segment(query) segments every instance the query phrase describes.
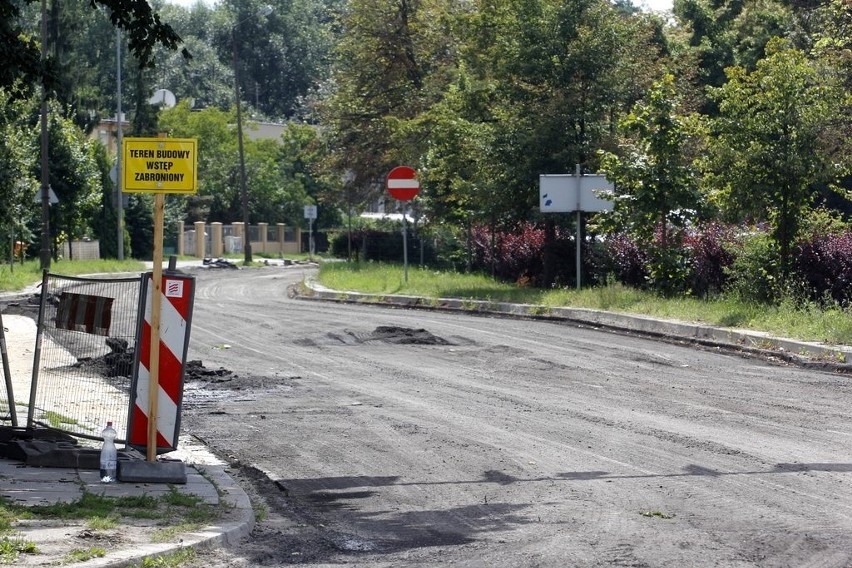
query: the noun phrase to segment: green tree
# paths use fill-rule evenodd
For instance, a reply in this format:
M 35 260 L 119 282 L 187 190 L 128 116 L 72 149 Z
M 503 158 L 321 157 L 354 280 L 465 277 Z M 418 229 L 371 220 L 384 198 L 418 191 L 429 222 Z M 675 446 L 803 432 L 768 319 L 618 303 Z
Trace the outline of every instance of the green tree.
M 0 86 L 24 97 L 31 93 L 34 85 L 44 84 L 51 92 L 60 85 L 55 57 L 49 57 L 42 63 L 37 30 L 28 31 L 28 26 L 21 19 L 21 4 L 16 0 L 0 0 L 0 51 L 4 64 L 0 69 Z M 105 8 L 113 25 L 126 31 L 130 49 L 143 67 L 153 65 L 152 53 L 155 45 L 161 45 L 175 51 L 180 43 L 180 38 L 168 24 L 164 23 L 146 0 L 91 0 L 90 7 L 95 8 L 101 6 Z M 25 4 L 31 4 L 34 0 L 25 0 Z
M 492 21 L 490 12 L 480 11 L 482 21 L 474 29 L 500 24 L 493 44 L 488 51 L 494 62 L 480 61 L 476 68 L 481 77 L 497 81 L 493 103 L 495 146 L 492 157 L 500 171 L 493 178 L 501 184 L 493 194 L 509 199 L 502 208 L 514 220 L 525 219 L 537 202 L 537 180 L 539 174 L 572 171 L 578 162 L 591 169 L 597 164 L 595 151 L 608 143 L 614 127 L 614 118 L 638 99 L 653 79 L 661 47 L 652 43 L 654 28 L 648 20 L 627 15 L 607 3 L 594 0 L 567 2 L 559 0 L 526 0 L 505 4 L 501 20 Z
M 326 160 L 325 147 L 320 140 L 315 127 L 302 124 L 287 124 L 280 140 L 265 139 L 253 140 L 251 134 L 253 123 L 245 124 L 244 148 L 250 217 L 250 222 L 285 223 L 293 227 L 302 223 L 304 205 L 325 198 L 330 190 L 323 165 Z M 174 137 L 196 138 L 198 142 L 198 164 L 199 190 L 197 196 L 186 198 L 187 221 L 205 220 L 229 223 L 242 218 L 242 206 L 239 179 L 237 144 L 233 115 L 213 108 L 192 112 L 187 101 L 182 101 L 176 107 L 162 111 L 160 115 L 160 127 Z
M 728 82 L 712 93 L 719 104 L 720 115 L 710 122 L 709 151 L 705 178 L 712 191 L 712 198 L 731 219 L 769 221 L 776 254 L 776 270 L 782 286 L 788 281 L 791 265 L 792 245 L 798 234 L 801 219 L 811 205 L 814 189 L 820 184 L 836 181 L 848 159 L 836 154 L 837 147 L 823 134 L 833 132 L 843 115 L 844 93 L 835 76 L 781 39 L 774 39 L 767 45 L 767 57 L 760 61 L 752 73 L 739 66 L 727 69 Z
M 95 142 L 88 140 L 83 133 L 66 114 L 58 103 L 51 102 L 48 125 L 49 146 L 49 183 L 59 201 L 50 207 L 50 224 L 54 247 L 62 242 L 77 239 L 92 233 L 92 223 L 100 211 L 100 198 L 103 188 L 92 146 Z M 33 177 L 38 176 L 37 171 L 33 171 Z M 34 208 L 39 205 L 34 203 Z
M 450 16 L 458 3 L 451 0 L 402 0 L 398 2 L 375 0 L 353 0 L 342 21 L 344 34 L 338 44 L 334 64 L 333 92 L 323 101 L 321 114 L 339 171 L 350 171 L 363 196 L 377 198 L 383 191 L 381 182 L 391 168 L 402 163 L 413 163 L 421 154 L 419 147 L 427 133 L 420 133 L 414 141 L 408 135 L 411 131 L 403 131 L 403 122 L 413 118 L 439 99 L 446 86 L 455 58 L 455 39 Z
M 319 205 L 318 218 L 314 225 L 318 229 L 338 226 L 340 219 L 339 201 L 335 198 L 329 201 L 328 197 L 336 193 L 338 176 L 326 169 L 327 155 L 327 148 L 320 136 L 317 128 L 311 125 L 298 123 L 288 123 L 282 136 L 278 148 L 276 160 L 280 187 L 280 207 L 284 215 L 279 221 L 292 226 L 300 226 L 307 228 L 303 206 L 311 204 Z
M 33 99 L 20 99 L 14 100 L 10 93 L 0 89 L 0 202 L 4 203 L 0 211 L 0 252 L 0 259 L 5 260 L 11 249 L 11 241 L 18 240 L 29 241 L 30 237 L 27 224 L 31 219 L 31 211 L 34 197 L 38 183 L 32 174 L 36 166 L 35 162 L 38 154 L 35 143 L 37 136 L 25 119 L 34 112 L 37 102 Z
M 619 131 L 624 138 L 617 153 L 609 152 L 603 153 L 603 169 L 615 186 L 613 212 L 603 216 L 603 226 L 619 232 L 625 232 L 635 238 L 642 248 L 650 252 L 651 263 L 649 270 L 652 280 L 651 285 L 664 294 L 684 293 L 688 275 L 686 260 L 682 255 L 681 240 L 683 230 L 699 216 L 702 200 L 693 166 L 694 154 L 694 143 L 687 120 L 678 114 L 679 104 L 673 76 L 667 75 L 653 86 L 646 99 L 636 104 L 631 112 L 620 121 Z
M 235 121 L 233 113 L 224 112 L 216 108 L 208 108 L 193 113 L 188 100 L 182 100 L 174 108 L 162 110 L 159 115 L 159 129 L 171 136 L 178 138 L 195 138 L 198 142 L 198 174 L 199 186 L 197 195 L 183 198 L 186 202 L 186 209 L 189 214 L 185 221 L 190 222 L 202 220 L 228 223 L 242 218 L 239 193 L 237 144 L 234 126 Z
M 231 70 L 234 62 L 234 47 L 237 51 L 237 64 L 240 68 L 240 90 L 244 99 L 262 115 L 282 120 L 290 118 L 302 110 L 304 102 L 327 76 L 327 61 L 332 45 L 331 25 L 337 13 L 345 3 L 339 0 L 227 0 L 217 6 L 211 22 L 211 44 L 215 46 L 222 62 Z M 273 8 L 267 16 L 257 15 L 266 6 Z
M 715 114 L 717 110 L 714 100 L 706 95 L 706 87 L 720 87 L 727 81 L 725 70 L 728 66 L 737 65 L 749 71 L 754 70 L 756 63 L 764 57 L 766 45 L 772 37 L 802 38 L 801 21 L 808 18 L 806 10 L 799 16 L 795 11 L 792 3 L 785 0 L 674 0 L 673 11 L 680 24 L 676 29 L 671 31 L 670 36 L 684 36 L 685 45 L 677 50 L 677 58 L 687 60 L 686 67 L 681 69 L 695 84 L 695 93 L 699 99 L 696 104 L 706 114 Z

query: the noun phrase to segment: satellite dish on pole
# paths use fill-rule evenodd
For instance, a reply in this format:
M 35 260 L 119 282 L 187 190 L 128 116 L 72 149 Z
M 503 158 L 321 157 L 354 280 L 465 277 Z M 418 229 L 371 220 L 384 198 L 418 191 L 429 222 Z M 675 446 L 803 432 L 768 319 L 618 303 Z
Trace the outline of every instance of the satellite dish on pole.
M 158 89 L 148 101 L 151 105 L 159 105 L 165 108 L 171 108 L 175 106 L 176 102 L 176 97 L 172 92 L 166 89 Z

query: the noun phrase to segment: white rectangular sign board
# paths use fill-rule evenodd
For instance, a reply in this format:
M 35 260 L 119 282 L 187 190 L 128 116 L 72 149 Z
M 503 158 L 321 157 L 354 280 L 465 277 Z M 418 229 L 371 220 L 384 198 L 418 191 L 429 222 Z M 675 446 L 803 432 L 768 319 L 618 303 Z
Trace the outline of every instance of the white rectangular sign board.
M 304 219 L 317 219 L 317 205 L 304 205 Z
M 609 211 L 613 209 L 613 202 L 597 195 L 598 192 L 614 192 L 614 185 L 602 175 L 588 175 L 578 176 L 567 174 L 541 174 L 540 179 L 540 211 L 544 213 L 559 213 L 579 211 L 590 212 Z

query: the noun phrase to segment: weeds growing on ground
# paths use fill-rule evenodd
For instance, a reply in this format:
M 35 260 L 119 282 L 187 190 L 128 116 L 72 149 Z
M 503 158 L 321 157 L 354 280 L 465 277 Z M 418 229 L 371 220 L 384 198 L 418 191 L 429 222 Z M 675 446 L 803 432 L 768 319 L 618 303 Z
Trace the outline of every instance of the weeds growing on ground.
M 159 497 L 147 496 L 108 497 L 85 491 L 79 499 L 70 503 L 56 503 L 49 505 L 27 506 L 15 504 L 6 499 L 0 499 L 0 564 L 16 564 L 20 554 L 38 554 L 36 545 L 14 532 L 14 526 L 17 521 L 25 519 L 56 519 L 64 521 L 85 520 L 86 527 L 95 531 L 106 531 L 115 529 L 121 517 L 134 518 L 156 519 L 162 527 L 151 535 L 151 542 L 164 542 L 173 540 L 183 533 L 194 531 L 215 521 L 222 513 L 221 507 L 212 507 L 197 496 L 182 494 L 172 486 L 168 493 Z M 61 562 L 67 564 L 79 562 L 106 555 L 104 549 L 96 547 L 71 550 Z M 163 567 L 178 566 L 188 558 L 187 552 L 179 552 L 176 556 L 168 555 L 142 566 Z
M 176 568 L 194 559 L 196 555 L 195 550 L 191 548 L 182 548 L 177 551 L 160 556 L 144 558 L 141 564 L 142 568 Z
M 16 520 L 23 519 L 51 519 L 68 520 L 85 519 L 88 527 L 94 530 L 106 530 L 114 527 L 121 517 L 149 519 L 158 519 L 163 526 L 175 526 L 185 523 L 201 525 L 214 521 L 221 515 L 221 507 L 215 507 L 203 502 L 200 497 L 180 493 L 172 487 L 168 493 L 159 497 L 144 495 L 138 496 L 108 497 L 85 491 L 79 499 L 70 503 L 56 503 L 48 505 L 25 506 L 12 503 L 0 498 L 0 530 L 4 527 L 11 528 Z
M 83 562 L 96 558 L 100 558 L 106 556 L 106 550 L 101 547 L 90 547 L 86 549 L 74 549 L 70 551 L 63 557 L 62 562 L 64 564 L 71 564 Z
M 0 564 L 16 564 L 18 559 L 21 554 L 37 554 L 38 550 L 36 544 L 27 540 L 23 536 L 17 535 L 7 535 L 0 538 Z

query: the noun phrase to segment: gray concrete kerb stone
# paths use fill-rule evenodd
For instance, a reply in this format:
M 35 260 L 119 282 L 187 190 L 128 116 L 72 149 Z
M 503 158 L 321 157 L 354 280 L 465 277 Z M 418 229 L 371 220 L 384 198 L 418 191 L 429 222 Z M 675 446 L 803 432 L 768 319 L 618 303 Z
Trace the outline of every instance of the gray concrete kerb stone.
M 322 286 L 312 279 L 304 281 L 308 292 L 298 296 L 304 299 L 366 304 L 382 304 L 396 307 L 481 313 L 503 316 L 542 319 L 567 322 L 578 325 L 644 335 L 674 341 L 685 341 L 779 358 L 802 365 L 817 365 L 825 369 L 847 373 L 852 372 L 852 346 L 830 345 L 814 342 L 807 342 L 778 337 L 762 332 L 729 328 L 718 328 L 701 324 L 659 319 L 643 316 L 580 308 L 553 308 L 544 306 L 446 298 L 433 299 L 401 295 L 381 295 L 332 290 Z

